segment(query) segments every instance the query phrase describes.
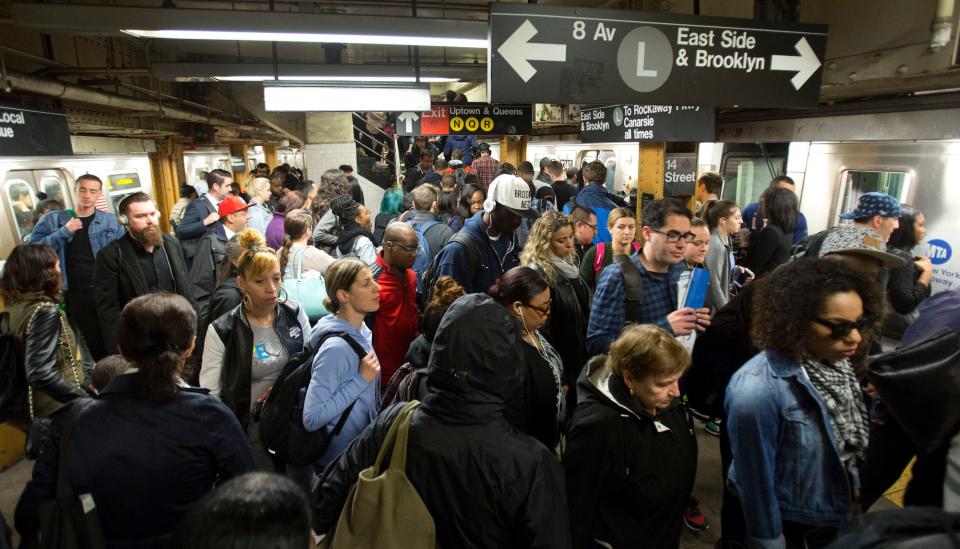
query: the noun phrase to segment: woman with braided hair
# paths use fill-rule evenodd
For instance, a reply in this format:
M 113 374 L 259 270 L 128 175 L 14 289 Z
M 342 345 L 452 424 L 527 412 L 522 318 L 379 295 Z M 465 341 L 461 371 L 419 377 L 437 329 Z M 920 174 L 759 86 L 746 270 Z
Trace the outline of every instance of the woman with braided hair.
M 376 249 L 373 243 L 374 237 L 371 231 L 371 215 L 369 209 L 345 195 L 335 198 L 330 204 L 330 209 L 336 216 L 341 227 L 334 253 L 336 258 L 353 257 L 358 259 L 372 269 L 377 265 L 376 256 Z
M 210 492 L 214 486 L 254 468 L 254 461 L 242 430 L 233 413 L 217 399 L 180 381 L 180 375 L 195 345 L 196 314 L 187 299 L 173 293 L 152 293 L 131 300 L 120 314 L 119 349 L 130 368 L 101 388 L 98 400 L 71 405 L 82 408 L 64 433 L 57 432 L 34 468 L 33 475 L 17 507 L 16 524 L 28 547 L 40 531 L 39 506 L 57 498 L 57 475 L 61 444 L 65 444 L 67 478 L 74 493 L 92 495 L 107 548 L 143 549 L 167 546 L 187 509 Z
M 297 302 L 287 302 L 283 291 L 280 263 L 275 251 L 265 246 L 263 236 L 255 230 L 247 229 L 236 235 L 243 250 L 237 264 L 237 283 L 243 295 L 242 303 L 213 321 L 206 332 L 200 375 L 200 385 L 222 400 L 233 412 L 247 433 L 259 468 L 274 471 L 275 465 L 263 449 L 256 424 L 255 410 L 264 402 L 290 356 L 302 351 L 310 333 L 309 318 Z

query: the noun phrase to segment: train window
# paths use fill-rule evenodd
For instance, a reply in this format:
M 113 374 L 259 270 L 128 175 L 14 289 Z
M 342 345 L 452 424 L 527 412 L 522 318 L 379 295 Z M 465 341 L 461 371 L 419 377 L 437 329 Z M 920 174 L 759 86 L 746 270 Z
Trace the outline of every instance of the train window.
M 724 184 L 721 198 L 734 201 L 742 207 L 750 203 L 757 202 L 761 193 L 768 187 L 771 180 L 775 174 L 785 173 L 786 161 L 785 157 L 772 156 L 765 159 L 760 157 L 730 155 L 724 159 L 722 169 Z
M 9 203 L 13 213 L 19 235 L 21 238 L 30 232 L 31 228 L 33 212 L 36 206 L 31 185 L 26 180 L 15 178 L 11 178 L 6 180 L 6 191 Z
M 870 192 L 882 192 L 890 195 L 901 201 L 905 199 L 910 180 L 909 174 L 904 172 L 870 171 L 847 170 L 842 173 L 843 189 L 843 195 L 841 203 L 840 213 L 854 210 L 861 195 Z
M 40 187 L 47 196 L 48 199 L 55 199 L 65 204 L 64 199 L 65 192 L 63 180 L 58 177 L 49 175 L 41 177 Z
M 135 172 L 127 172 L 116 174 L 108 175 L 109 187 L 111 191 L 123 191 L 135 189 L 141 186 L 139 175 Z

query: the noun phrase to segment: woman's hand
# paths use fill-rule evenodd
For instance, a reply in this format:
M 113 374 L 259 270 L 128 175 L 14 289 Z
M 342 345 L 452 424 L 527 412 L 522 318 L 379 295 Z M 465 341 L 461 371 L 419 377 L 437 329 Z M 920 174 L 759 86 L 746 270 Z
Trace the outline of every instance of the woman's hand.
M 371 352 L 361 359 L 359 366 L 359 372 L 365 380 L 369 383 L 373 382 L 377 377 L 381 370 L 379 362 L 374 352 Z

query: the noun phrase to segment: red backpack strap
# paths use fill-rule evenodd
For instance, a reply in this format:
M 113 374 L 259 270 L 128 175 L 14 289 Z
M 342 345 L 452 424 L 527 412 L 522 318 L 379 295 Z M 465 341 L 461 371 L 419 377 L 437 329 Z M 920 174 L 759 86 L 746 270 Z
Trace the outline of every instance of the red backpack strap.
M 596 245 L 596 250 L 594 262 L 594 270 L 598 275 L 602 268 L 605 255 L 605 243 L 601 242 Z
M 633 248 L 635 252 L 639 251 L 641 247 L 641 246 L 640 242 L 633 241 Z

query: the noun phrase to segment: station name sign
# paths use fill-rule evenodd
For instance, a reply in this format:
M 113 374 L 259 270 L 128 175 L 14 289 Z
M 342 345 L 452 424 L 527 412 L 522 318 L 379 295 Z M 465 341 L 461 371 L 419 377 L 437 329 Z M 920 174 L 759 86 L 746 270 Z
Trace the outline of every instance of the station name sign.
M 9 156 L 36 156 L 73 155 L 65 114 L 46 112 L 0 105 L 0 157 Z
M 492 105 L 484 103 L 471 103 L 451 104 L 445 103 L 432 105 L 431 111 L 422 113 L 408 112 L 397 113 L 397 134 L 402 136 L 435 135 L 529 135 L 532 128 L 532 105 Z
M 580 138 L 583 143 L 656 141 L 713 141 L 716 137 L 716 110 L 710 107 L 658 105 L 639 105 L 635 104 L 584 109 L 580 110 Z
M 488 94 L 491 102 L 575 103 L 602 104 L 640 102 L 656 104 L 681 103 L 687 105 L 757 107 L 813 107 L 818 103 L 827 35 L 826 25 L 755 21 L 740 19 L 526 4 L 491 4 Z

